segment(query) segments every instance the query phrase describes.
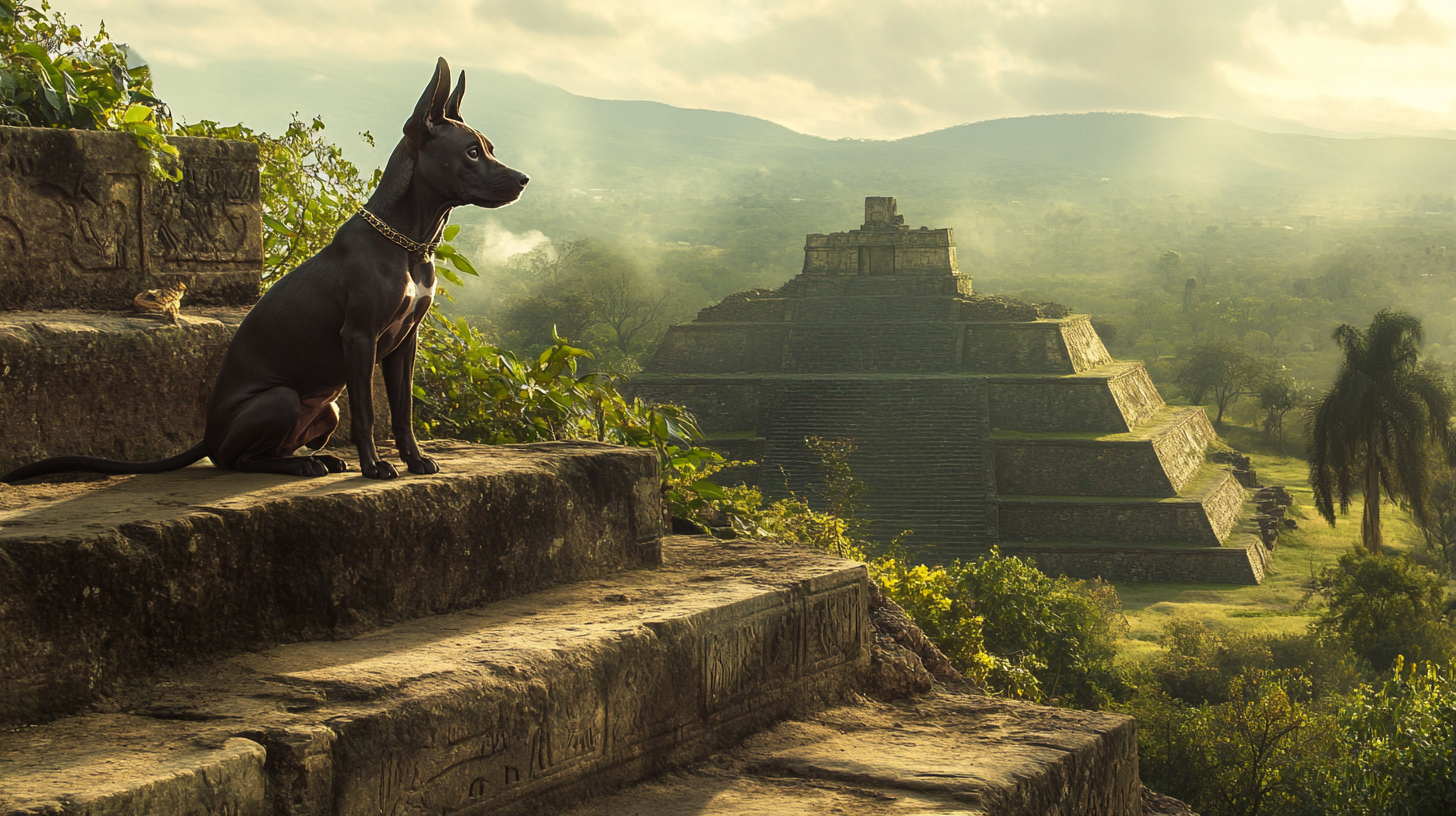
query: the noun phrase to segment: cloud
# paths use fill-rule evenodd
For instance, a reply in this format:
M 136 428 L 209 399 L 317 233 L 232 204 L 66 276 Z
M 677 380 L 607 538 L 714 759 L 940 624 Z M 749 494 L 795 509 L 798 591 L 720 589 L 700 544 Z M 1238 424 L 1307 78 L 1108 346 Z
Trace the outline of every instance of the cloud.
M 473 255 L 480 260 L 490 262 L 503 262 L 516 255 L 530 251 L 550 240 L 539 230 L 532 230 L 519 234 L 514 233 L 493 222 L 487 222 L 477 241 Z
M 112 33 L 163 65 L 191 66 L 227 59 L 334 59 L 351 65 L 416 60 L 444 53 L 456 67 L 484 67 L 521 72 L 584 95 L 726 110 L 760 116 L 815 135 L 890 138 L 980 119 L 1064 111 L 1115 110 L 1224 117 L 1257 125 L 1297 116 L 1310 127 L 1456 128 L 1456 93 L 1448 80 L 1456 66 L 1456 10 L 1448 0 L 1024 0 L 883 0 L 872 4 L 844 0 L 625 0 L 418 0 L 410 4 L 366 0 L 71 0 L 65 5 L 73 21 L 86 25 L 104 17 Z
M 491 26 L 504 22 L 523 30 L 555 38 L 566 36 L 605 37 L 619 34 L 617 27 L 588 7 L 575 6 L 565 0 L 534 0 L 530 2 L 515 0 L 479 0 L 472 9 L 473 15 L 482 25 Z

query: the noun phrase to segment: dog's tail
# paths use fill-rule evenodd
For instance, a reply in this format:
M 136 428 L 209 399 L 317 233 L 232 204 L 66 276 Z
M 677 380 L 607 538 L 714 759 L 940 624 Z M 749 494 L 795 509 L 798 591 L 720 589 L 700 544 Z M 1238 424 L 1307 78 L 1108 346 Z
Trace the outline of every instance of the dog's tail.
M 69 456 L 53 457 L 16 468 L 0 476 L 0 483 L 8 483 L 41 476 L 72 472 L 90 472 L 106 474 L 137 474 L 165 472 L 186 467 L 209 455 L 205 442 L 200 442 L 184 452 L 169 458 L 148 462 L 131 462 L 86 456 Z

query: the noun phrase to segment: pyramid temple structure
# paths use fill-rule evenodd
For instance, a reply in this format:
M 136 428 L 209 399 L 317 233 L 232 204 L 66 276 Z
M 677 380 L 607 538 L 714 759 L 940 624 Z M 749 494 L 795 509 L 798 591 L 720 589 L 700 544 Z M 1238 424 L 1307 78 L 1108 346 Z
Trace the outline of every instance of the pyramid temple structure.
M 952 229 L 907 228 L 893 197 L 870 197 L 859 230 L 806 236 L 803 272 L 778 289 L 743 291 L 703 310 L 692 323 L 673 327 L 644 372 L 634 379 L 639 396 L 685 405 L 695 413 L 711 447 L 757 466 L 736 471 L 770 495 L 814 495 L 818 470 L 806 437 L 849 438 L 857 445 L 849 464 L 868 488 L 860 498 L 871 535 L 883 539 L 910 529 L 906 544 L 928 563 L 970 557 L 998 545 L 1003 553 L 1032 557 L 1047 571 L 1107 579 L 1260 582 L 1270 555 L 1249 529 L 1246 491 L 1230 468 L 1207 461 L 1204 453 L 1216 435 L 1202 408 L 1167 406 L 1142 363 L 1113 360 L 1088 318 L 1059 308 L 974 295 L 970 277 L 959 271 Z

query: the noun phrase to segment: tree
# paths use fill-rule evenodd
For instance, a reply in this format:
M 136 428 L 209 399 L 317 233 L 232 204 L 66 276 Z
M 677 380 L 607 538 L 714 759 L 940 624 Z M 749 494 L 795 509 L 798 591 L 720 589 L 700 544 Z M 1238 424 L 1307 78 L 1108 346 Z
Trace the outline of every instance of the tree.
M 510 304 L 505 310 L 502 321 L 507 330 L 516 334 L 520 345 L 529 348 L 552 344 L 555 335 L 570 338 L 582 337 L 588 328 L 597 321 L 601 303 L 589 295 L 568 290 L 557 297 L 542 295 L 522 298 Z
M 1327 606 L 1312 627 L 1325 639 L 1347 643 L 1352 652 L 1383 672 L 1401 655 L 1413 660 L 1449 658 L 1453 645 L 1452 629 L 1444 619 L 1446 594 L 1444 579 L 1403 555 L 1381 559 L 1356 547 L 1341 556 L 1336 566 L 1321 569 L 1311 592 L 1324 598 Z
M 1225 338 L 1213 338 L 1195 346 L 1185 355 L 1186 361 L 1177 373 L 1177 384 L 1193 404 L 1200 404 L 1210 395 L 1218 407 L 1215 423 L 1221 425 L 1227 408 L 1249 393 L 1259 378 L 1259 364 L 1239 345 Z
M 1427 551 L 1444 566 L 1449 575 L 1456 566 L 1456 468 L 1436 455 L 1432 464 L 1433 475 L 1430 507 L 1432 514 L 1430 522 L 1421 528 Z
M 1264 378 L 1258 385 L 1257 394 L 1261 408 L 1264 412 L 1263 428 L 1267 439 L 1272 434 L 1277 434 L 1278 449 L 1282 452 L 1284 447 L 1284 430 L 1283 425 L 1285 416 L 1305 403 L 1304 393 L 1292 377 L 1281 370 Z
M 541 284 L 558 285 L 567 277 L 582 254 L 592 248 L 592 241 L 588 238 L 563 238 L 540 245 L 511 259 L 510 268 L 521 272 L 528 280 Z
M 1356 491 L 1363 495 L 1362 541 L 1369 552 L 1378 553 L 1383 548 L 1380 515 L 1382 490 L 1393 498 L 1403 496 L 1421 527 L 1434 523 L 1429 500 L 1431 480 L 1429 447 L 1437 444 L 1448 461 L 1456 459 L 1456 447 L 1448 430 L 1453 404 L 1452 397 L 1439 378 L 1420 366 L 1419 349 L 1424 334 L 1419 320 L 1403 312 L 1387 309 L 1379 311 L 1366 331 L 1342 323 L 1333 334 L 1342 352 L 1341 369 L 1333 385 L 1313 406 L 1307 425 L 1310 481 L 1318 511 L 1333 527 L 1337 497 L 1341 514 L 1346 512 Z
M 1183 258 L 1178 252 L 1171 250 L 1162 253 L 1156 264 L 1159 275 L 1166 284 L 1176 280 L 1182 267 Z
M 590 288 L 600 303 L 598 318 L 607 327 L 618 350 L 624 355 L 631 354 L 634 343 L 643 339 L 654 339 L 668 296 L 666 291 L 653 292 L 642 284 L 634 270 L 624 268 L 614 270 L 591 283 Z

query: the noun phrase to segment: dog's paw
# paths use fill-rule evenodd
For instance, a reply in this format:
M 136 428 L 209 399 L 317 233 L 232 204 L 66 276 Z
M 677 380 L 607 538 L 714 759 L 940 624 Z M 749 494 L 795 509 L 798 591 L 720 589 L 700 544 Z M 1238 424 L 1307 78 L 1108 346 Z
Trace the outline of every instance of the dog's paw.
M 298 457 L 295 466 L 297 475 L 305 477 L 321 477 L 326 475 L 330 472 L 324 463 L 317 461 L 310 457 Z
M 397 477 L 398 473 L 395 467 L 386 461 L 376 460 L 371 463 L 361 462 L 361 471 L 364 476 L 368 478 L 379 479 L 392 479 Z
M 428 475 L 440 472 L 440 468 L 437 462 L 430 457 L 420 456 L 413 460 L 408 461 L 407 465 L 410 473 L 421 475 Z
M 348 463 L 341 458 L 326 454 L 316 454 L 311 457 L 314 461 L 323 465 L 329 473 L 340 473 L 348 471 L 349 467 Z

